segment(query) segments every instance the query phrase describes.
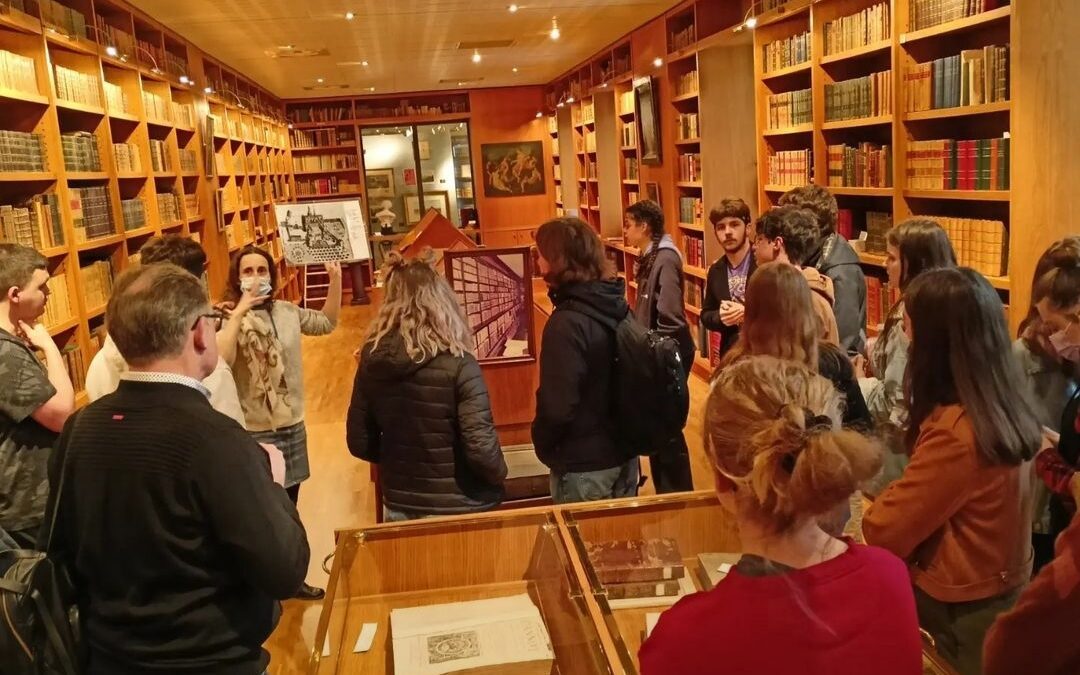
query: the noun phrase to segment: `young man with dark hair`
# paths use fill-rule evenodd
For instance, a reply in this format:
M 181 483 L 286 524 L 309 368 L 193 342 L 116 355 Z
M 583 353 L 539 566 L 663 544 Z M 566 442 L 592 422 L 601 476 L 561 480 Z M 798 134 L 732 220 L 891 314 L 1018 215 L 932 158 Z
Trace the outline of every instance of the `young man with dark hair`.
M 262 675 L 270 657 L 261 647 L 280 617 L 278 600 L 293 597 L 305 579 L 310 555 L 306 534 L 294 506 L 283 488 L 284 464 L 274 469 L 260 445 L 237 424 L 211 407 L 203 381 L 218 364 L 216 333 L 224 315 L 212 309 L 200 280 L 173 264 L 139 265 L 118 276 L 105 314 L 111 335 L 129 367 L 115 392 L 87 406 L 64 428 L 48 470 L 54 483 L 63 471 L 62 498 L 50 501 L 50 511 L 57 509 L 52 554 L 73 574 L 89 660 L 87 675 L 155 672 L 242 675 Z
M 708 271 L 701 315 L 702 325 L 709 330 L 721 333 L 720 357 L 726 353 L 737 340 L 744 313 L 744 299 L 747 280 L 757 267 L 751 252 L 749 229 L 751 221 L 750 208 L 741 198 L 725 198 L 718 207 L 712 209 L 709 215 L 715 237 L 724 249 L 724 255 L 711 265 Z
M 818 226 L 818 238 L 809 252 L 803 264 L 817 269 L 832 279 L 835 291 L 834 310 L 840 337 L 840 346 L 851 355 L 863 352 L 866 338 L 866 290 L 865 275 L 860 265 L 858 255 L 847 240 L 836 232 L 838 209 L 836 200 L 826 188 L 811 184 L 790 190 L 780 198 L 780 205 L 807 209 L 815 214 Z
M 74 391 L 60 351 L 49 332 L 38 320 L 44 313 L 49 294 L 47 283 L 50 277 L 46 259 L 34 249 L 14 244 L 0 244 L 0 288 L 4 292 L 0 302 L 0 530 L 5 531 L 18 546 L 31 549 L 38 545 L 37 532 L 43 521 L 49 487 L 47 472 L 49 455 L 59 432 L 74 409 Z M 39 349 L 45 356 L 44 367 L 31 349 Z M 13 541 L 4 540 L 8 547 Z
M 834 291 L 832 280 L 814 268 L 803 266 L 803 262 L 817 240 L 818 230 L 816 217 L 811 211 L 790 206 L 772 208 L 760 217 L 756 224 L 756 236 L 754 242 L 754 255 L 758 266 L 775 261 L 789 264 L 800 270 L 813 292 L 812 302 L 822 328 L 821 338 L 835 345 L 839 344 L 838 331 L 833 309 Z

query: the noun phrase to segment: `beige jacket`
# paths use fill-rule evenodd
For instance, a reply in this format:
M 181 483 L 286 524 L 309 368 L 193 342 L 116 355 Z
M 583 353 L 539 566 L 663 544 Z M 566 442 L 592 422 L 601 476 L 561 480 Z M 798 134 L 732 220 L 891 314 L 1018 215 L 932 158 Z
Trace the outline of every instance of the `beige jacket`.
M 812 301 L 814 309 L 822 326 L 821 339 L 839 347 L 839 334 L 838 327 L 833 309 L 835 298 L 833 280 L 812 267 L 801 268 L 802 274 L 807 281 L 812 291 Z

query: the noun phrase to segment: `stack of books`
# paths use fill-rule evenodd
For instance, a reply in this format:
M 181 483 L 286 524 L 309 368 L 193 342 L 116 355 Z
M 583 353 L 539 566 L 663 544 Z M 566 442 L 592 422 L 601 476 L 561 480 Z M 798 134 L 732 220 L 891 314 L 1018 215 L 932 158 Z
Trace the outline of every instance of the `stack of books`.
M 121 86 L 105 81 L 104 88 L 107 108 L 110 112 L 130 114 L 128 97 Z
M 811 89 L 805 89 L 768 96 L 768 129 L 779 129 L 811 123 L 813 118 Z
M 864 250 L 869 253 L 884 255 L 887 249 L 887 235 L 892 226 L 892 215 L 889 213 L 875 212 L 866 212 L 866 231 L 867 235 L 864 244 Z
M 825 47 L 825 55 L 831 55 L 888 40 L 890 36 L 889 2 L 880 2 L 857 13 L 824 23 Z
M 695 139 L 699 138 L 700 134 L 698 123 L 698 113 L 679 113 L 676 120 L 676 125 L 677 139 L 682 140 Z
M 74 172 L 98 172 L 102 170 L 101 160 L 99 152 L 97 135 L 87 132 L 80 131 L 61 133 L 61 142 L 66 170 Z
M 828 168 L 828 187 L 866 187 L 887 188 L 893 186 L 891 146 L 865 142 L 853 146 L 843 144 L 827 146 Z
M 194 128 L 194 115 L 193 106 L 183 104 L 176 102 L 170 102 L 169 107 L 170 115 L 169 119 L 174 125 L 187 128 Z
M 934 140 L 909 142 L 905 164 L 908 188 L 920 190 L 1009 190 L 1010 139 L 1005 137 L 985 140 Z
M 704 242 L 703 237 L 684 232 L 684 245 L 683 250 L 687 264 L 695 267 L 704 268 L 705 264 Z
M 599 583 L 603 586 L 609 601 L 614 600 L 666 597 L 675 598 L 683 593 L 681 581 L 687 574 L 677 542 L 671 538 L 654 539 L 615 541 L 596 543 L 588 542 L 585 546 L 589 561 Z
M 937 59 L 930 62 L 918 64 L 905 74 L 906 109 L 911 112 L 940 109 L 1005 101 L 1009 100 L 1009 46 L 991 46 L 980 49 L 964 50 L 958 55 Z
M 36 66 L 33 58 L 14 53 L 4 50 L 0 50 L 0 88 L 33 94 L 40 94 L 36 78 Z
M 683 224 L 696 225 L 702 225 L 704 220 L 703 207 L 703 199 L 696 197 L 688 197 L 684 196 L 679 198 L 679 222 Z
M 102 104 L 98 85 L 99 79 L 96 75 L 77 71 L 57 64 L 55 68 L 56 80 L 56 94 L 59 99 L 85 105 L 100 107 Z
M 146 117 L 150 120 L 160 122 L 167 122 L 170 118 L 170 102 L 164 98 L 148 91 L 143 91 L 142 95 Z
M 192 150 L 180 149 L 178 153 L 181 171 L 187 173 L 194 173 L 198 171 L 198 159 L 196 151 Z
M 59 199 L 53 192 L 37 195 L 17 205 L 0 205 L 0 242 L 14 243 L 34 248 L 39 250 L 61 246 L 65 243 L 62 220 L 59 207 Z
M 971 16 L 998 8 L 1009 4 L 1009 0 L 911 0 L 909 8 L 909 30 L 915 31 L 936 26 L 951 21 Z
M 635 110 L 635 92 L 632 90 L 619 94 L 619 114 L 628 113 L 633 113 Z
M 678 77 L 676 81 L 676 88 L 675 97 L 693 94 L 697 94 L 699 90 L 698 70 L 692 70 Z
M 189 218 L 193 219 L 200 216 L 200 201 L 198 193 L 192 194 L 184 194 L 184 205 L 185 211 Z
M 150 157 L 153 172 L 167 172 L 172 171 L 171 158 L 166 141 L 160 140 L 150 139 L 149 143 Z
M 686 305 L 700 310 L 702 306 L 705 287 L 705 282 L 699 278 L 693 277 L 687 277 L 685 280 L 684 301 Z M 704 267 L 703 258 L 701 263 L 697 263 L 697 266 Z
M 0 130 L 0 171 L 7 172 L 42 172 L 48 170 L 47 157 L 45 149 L 44 137 L 40 134 L 6 130 Z
M 676 51 L 692 44 L 696 41 L 696 32 L 694 23 L 690 23 L 684 28 L 669 34 L 669 51 Z
M 987 276 L 1006 276 L 1008 267 L 1007 260 L 1007 235 L 1004 222 L 994 220 L 986 220 L 940 216 L 927 216 L 940 224 L 949 236 L 956 254 L 958 265 L 969 267 Z
M 586 131 L 585 136 L 585 148 L 586 152 L 596 152 L 596 136 L 595 132 Z
M 772 185 L 797 187 L 810 184 L 813 169 L 812 150 L 807 149 L 803 150 L 779 151 L 768 156 L 768 184 Z
M 354 154 L 305 154 L 293 156 L 293 171 L 300 172 L 354 168 L 358 167 L 358 157 Z M 255 167 L 251 167 L 254 173 Z
M 884 323 L 890 310 L 901 297 L 900 289 L 872 275 L 866 275 L 867 295 L 867 322 L 866 326 L 868 330 L 879 330 Z
M 113 143 L 113 149 L 114 159 L 117 171 L 121 173 L 141 173 L 142 171 L 139 149 L 137 145 L 129 143 Z
M 140 198 L 121 200 L 123 226 L 125 231 L 130 231 L 140 229 L 147 226 L 144 200 Z
M 679 181 L 684 182 L 700 182 L 702 179 L 702 166 L 700 153 L 687 153 L 679 155 Z
M 167 226 L 177 223 L 181 221 L 180 202 L 179 198 L 174 192 L 167 192 L 163 193 L 156 193 L 160 225 Z
M 810 33 L 807 31 L 800 34 L 772 42 L 762 47 L 762 56 L 763 72 L 768 73 L 808 62 L 811 57 Z
M 111 262 L 107 260 L 99 260 L 79 268 L 79 272 L 84 295 L 84 300 L 88 308 L 95 308 L 106 304 L 111 294 L 113 283 L 113 271 Z
M 845 81 L 825 85 L 825 111 L 826 121 L 836 121 L 888 115 L 892 113 L 892 93 L 891 70 L 888 70 Z
M 108 188 L 103 186 L 96 187 L 74 188 L 69 189 L 70 206 L 75 234 L 77 242 L 83 242 L 115 234 L 112 220 Z
M 66 272 L 59 272 L 51 275 L 48 284 L 49 296 L 45 309 L 45 314 L 42 320 L 43 324 L 50 329 L 71 319 L 74 315 L 69 289 L 67 276 Z
M 637 145 L 636 140 L 636 126 L 632 123 L 621 124 L 621 131 L 622 147 L 634 147 Z

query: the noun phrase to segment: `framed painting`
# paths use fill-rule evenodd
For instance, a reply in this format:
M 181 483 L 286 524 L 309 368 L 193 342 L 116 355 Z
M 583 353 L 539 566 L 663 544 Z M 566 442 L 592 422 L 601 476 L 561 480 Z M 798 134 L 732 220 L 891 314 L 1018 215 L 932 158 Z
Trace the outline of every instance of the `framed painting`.
M 536 358 L 535 332 L 533 320 L 532 275 L 530 247 L 484 249 L 447 250 L 444 257 L 445 273 L 465 312 L 472 331 L 476 358 L 481 363 L 529 362 Z
M 485 197 L 509 197 L 542 195 L 546 193 L 544 170 L 543 142 L 538 141 L 486 144 L 481 145 L 484 191 Z
M 448 191 L 424 191 L 424 209 L 420 208 L 419 194 L 405 195 L 406 224 L 411 226 L 419 222 L 426 212 L 433 208 L 447 218 L 451 218 L 449 195 Z
M 650 200 L 662 206 L 661 199 L 660 188 L 658 182 L 645 182 L 645 199 Z
M 637 112 L 638 136 L 640 140 L 641 163 L 648 165 L 661 165 L 661 139 L 659 109 L 657 103 L 652 77 L 642 77 L 634 80 L 635 103 Z
M 395 187 L 394 169 L 372 169 L 365 172 L 366 187 L 367 195 L 369 202 L 375 199 L 391 198 L 395 197 L 396 192 Z

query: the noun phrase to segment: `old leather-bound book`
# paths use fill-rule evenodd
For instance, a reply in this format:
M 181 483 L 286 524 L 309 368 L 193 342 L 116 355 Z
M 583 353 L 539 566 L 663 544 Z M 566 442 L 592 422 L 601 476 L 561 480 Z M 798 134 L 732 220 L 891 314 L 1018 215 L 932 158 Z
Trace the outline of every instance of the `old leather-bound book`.
M 669 538 L 614 541 L 586 544 L 588 556 L 599 581 L 603 584 L 615 584 L 633 582 L 654 582 L 678 579 L 684 576 L 685 572 L 683 561 L 676 542 Z

